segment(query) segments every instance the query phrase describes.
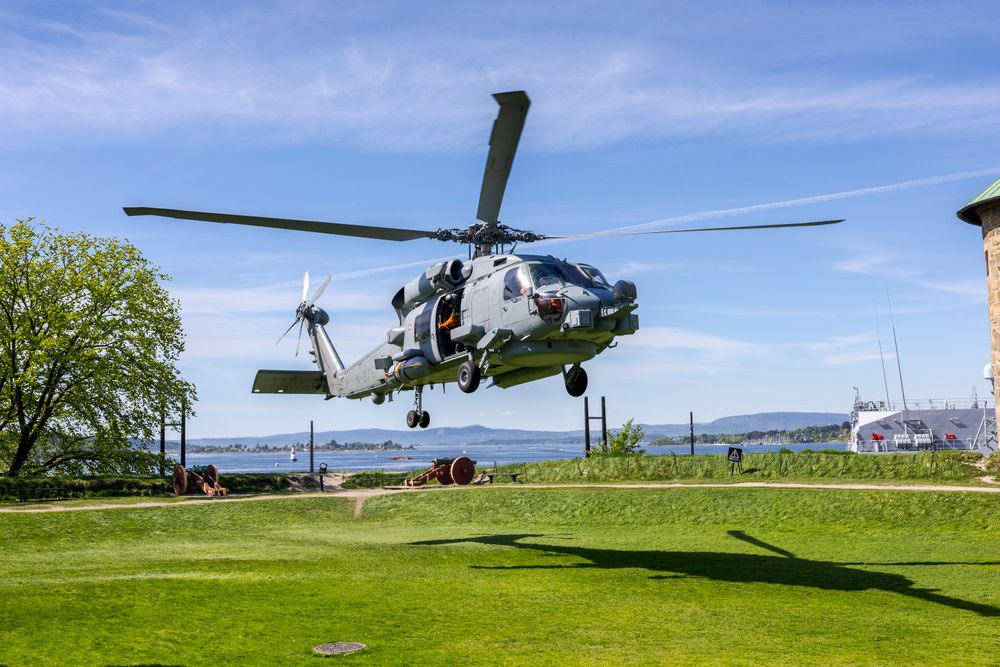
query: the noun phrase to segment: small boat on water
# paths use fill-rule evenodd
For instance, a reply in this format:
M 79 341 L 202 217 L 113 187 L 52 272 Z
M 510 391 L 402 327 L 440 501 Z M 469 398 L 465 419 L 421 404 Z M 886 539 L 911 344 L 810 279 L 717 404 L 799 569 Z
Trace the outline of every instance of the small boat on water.
M 289 460 L 293 463 L 297 461 L 297 457 L 295 449 L 293 445 L 290 450 Z
M 391 457 L 391 460 L 396 461 L 405 461 L 412 460 L 412 456 L 407 456 L 403 455 L 401 456 L 395 456 Z

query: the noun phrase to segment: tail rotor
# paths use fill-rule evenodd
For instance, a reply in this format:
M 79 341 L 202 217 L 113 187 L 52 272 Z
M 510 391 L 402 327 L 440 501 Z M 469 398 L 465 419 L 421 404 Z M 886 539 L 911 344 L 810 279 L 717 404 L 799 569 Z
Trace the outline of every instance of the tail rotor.
M 277 346 L 298 323 L 299 329 L 297 339 L 295 357 L 300 353 L 301 335 L 306 322 L 324 324 L 329 321 L 327 313 L 314 305 L 331 282 L 331 277 L 327 276 L 310 298 L 308 298 L 309 280 L 309 272 L 305 271 L 303 278 L 302 300 L 296 310 L 296 315 L 295 319 L 288 329 L 276 340 Z

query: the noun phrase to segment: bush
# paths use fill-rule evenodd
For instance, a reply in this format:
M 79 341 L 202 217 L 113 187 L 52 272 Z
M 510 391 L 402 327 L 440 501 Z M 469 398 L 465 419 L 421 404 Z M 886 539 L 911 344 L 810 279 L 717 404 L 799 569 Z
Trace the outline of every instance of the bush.
M 625 422 L 620 430 L 611 432 L 607 442 L 599 441 L 597 448 L 593 453 L 599 456 L 625 456 L 641 454 L 639 444 L 645 435 L 641 426 L 633 424 L 634 418 Z

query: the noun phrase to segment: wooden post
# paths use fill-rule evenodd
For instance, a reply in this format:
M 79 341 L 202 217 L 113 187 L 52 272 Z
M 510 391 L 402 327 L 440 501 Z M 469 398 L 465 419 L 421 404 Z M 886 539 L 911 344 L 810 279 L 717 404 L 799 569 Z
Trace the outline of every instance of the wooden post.
M 590 437 L 590 425 L 589 402 L 589 398 L 585 396 L 584 401 L 585 423 L 585 458 L 589 458 L 591 450 Z
M 160 434 L 160 444 L 159 451 L 160 455 L 159 466 L 159 474 L 162 478 L 164 474 L 165 444 L 165 433 L 166 429 L 165 418 L 165 411 L 161 409 Z
M 602 441 L 605 451 L 607 451 L 608 443 L 606 417 L 606 407 L 605 398 L 603 395 L 601 398 L 601 417 L 602 437 Z
M 180 444 L 181 466 L 186 467 L 186 398 L 184 398 L 181 405 L 182 409 L 180 427 Z
M 691 456 L 695 456 L 695 440 L 693 422 L 693 410 L 690 413 L 690 452 Z

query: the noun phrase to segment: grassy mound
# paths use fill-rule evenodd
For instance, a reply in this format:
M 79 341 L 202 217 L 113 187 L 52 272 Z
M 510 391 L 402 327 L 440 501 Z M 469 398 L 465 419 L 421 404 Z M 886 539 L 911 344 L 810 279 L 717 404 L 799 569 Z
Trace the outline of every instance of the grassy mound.
M 731 467 L 724 454 L 688 456 L 674 454 L 558 460 L 500 466 L 499 471 L 524 472 L 523 481 L 543 483 L 566 482 L 679 481 L 778 481 L 825 481 L 850 482 L 895 481 L 958 484 L 973 483 L 982 473 L 971 465 L 982 458 L 978 454 L 958 451 L 926 452 L 907 454 L 863 455 L 836 450 L 814 452 L 773 452 L 744 454 L 742 473 L 730 474 Z

